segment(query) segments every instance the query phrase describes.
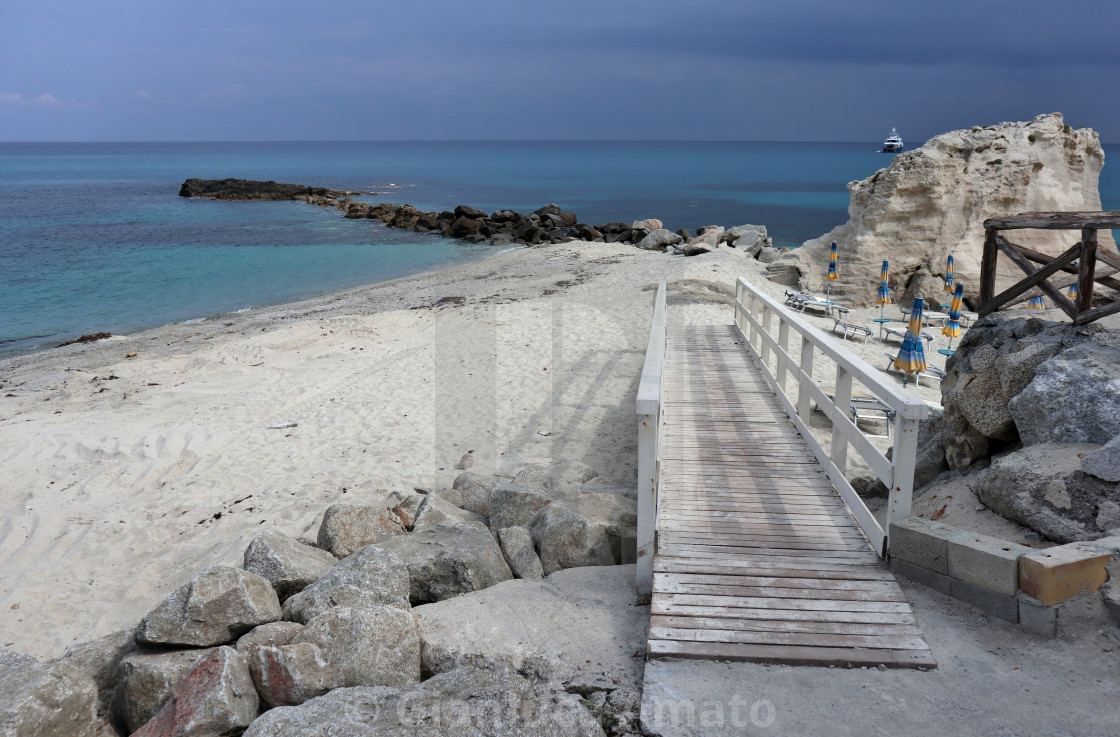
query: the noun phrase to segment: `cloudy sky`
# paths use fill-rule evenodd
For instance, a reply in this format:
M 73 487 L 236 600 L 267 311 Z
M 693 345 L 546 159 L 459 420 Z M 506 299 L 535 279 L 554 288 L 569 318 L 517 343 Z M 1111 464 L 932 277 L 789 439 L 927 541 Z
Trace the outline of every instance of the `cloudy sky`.
M 199 0 L 8 1 L 0 3 L 0 141 L 99 140 L 671 139 L 876 141 L 896 126 L 907 141 L 920 141 L 945 130 L 1062 111 L 1071 125 L 1096 128 L 1106 142 L 1120 142 L 1120 45 L 1115 37 L 1120 6 L 1115 0 L 941 0 L 934 2 L 859 0 L 503 0 L 305 1 Z

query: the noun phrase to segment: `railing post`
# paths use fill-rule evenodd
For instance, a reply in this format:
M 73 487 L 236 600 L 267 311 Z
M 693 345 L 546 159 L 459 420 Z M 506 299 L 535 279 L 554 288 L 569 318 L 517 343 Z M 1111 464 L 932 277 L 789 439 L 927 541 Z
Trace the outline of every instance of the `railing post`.
M 998 256 L 997 231 L 991 227 L 986 227 L 981 264 L 980 305 L 990 302 L 995 295 L 997 260 Z
M 1078 298 L 1075 306 L 1078 314 L 1092 309 L 1092 302 L 1095 272 L 1096 252 L 1098 243 L 1097 238 L 1097 231 L 1093 229 L 1082 229 L 1081 234 L 1081 250 L 1078 268 Z
M 653 561 L 655 550 L 655 536 L 657 497 L 656 464 L 659 412 L 655 414 L 638 414 L 638 513 L 637 526 L 636 579 L 637 593 L 639 597 L 649 596 L 652 591 Z
M 740 306 L 744 304 L 744 289 L 741 281 L 736 280 L 735 287 L 735 293 L 734 318 L 737 328 L 742 332 L 743 323 L 742 310 Z
M 797 413 L 808 425 L 811 398 L 808 383 L 812 381 L 814 352 L 814 346 L 809 336 L 802 336 L 800 362 L 800 369 L 808 378 L 808 382 L 802 380 L 799 375 L 798 380 L 798 390 Z
M 762 326 L 760 338 L 761 344 L 760 348 L 761 360 L 764 365 L 769 366 L 770 351 L 769 342 L 766 338 L 771 334 L 771 310 L 768 304 L 764 304 L 761 316 L 761 324 Z
M 783 351 L 788 355 L 789 347 L 789 326 L 781 313 L 777 313 L 778 325 L 778 344 Z M 786 367 L 781 355 L 776 355 L 777 362 L 776 379 L 783 392 L 786 392 L 786 376 L 787 372 Z
M 838 363 L 836 373 L 836 384 L 834 398 L 835 406 L 847 415 L 851 406 L 852 376 L 843 366 Z M 842 426 L 838 423 L 834 423 L 832 434 L 831 459 L 841 474 L 845 473 L 848 446 L 848 442 Z
M 890 485 L 887 512 L 884 527 L 887 534 L 887 544 L 889 549 L 890 526 L 892 522 L 903 520 L 911 515 L 912 498 L 917 451 L 919 420 L 901 417 L 901 413 L 895 420 L 895 433 L 892 457 L 892 481 Z

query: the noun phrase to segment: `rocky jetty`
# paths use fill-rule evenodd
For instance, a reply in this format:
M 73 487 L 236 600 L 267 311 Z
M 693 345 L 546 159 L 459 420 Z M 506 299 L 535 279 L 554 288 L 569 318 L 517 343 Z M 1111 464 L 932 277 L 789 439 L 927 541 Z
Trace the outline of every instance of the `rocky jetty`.
M 782 284 L 815 290 L 822 287 L 832 241 L 839 245 L 840 279 L 832 284 L 831 293 L 847 303 L 861 307 L 873 303 L 882 260 L 890 259 L 892 288 L 901 293 L 904 306 L 919 292 L 940 294 L 947 255 L 954 254 L 957 277 L 964 283 L 966 300 L 978 295 L 984 219 L 1030 211 L 1098 211 L 1101 207 L 1097 181 L 1105 160 L 1097 132 L 1067 125 L 1059 113 L 1038 116 L 1034 120 L 953 131 L 935 137 L 917 149 L 897 155 L 889 166 L 862 180 L 849 183 L 849 221 L 768 265 L 770 278 Z M 1055 256 L 1077 240 L 1077 233 L 1019 231 L 1013 240 Z M 1005 259 L 1001 261 L 1007 280 L 1018 280 L 1023 274 Z
M 72 735 L 317 735 L 327 723 L 356 734 L 446 734 L 454 722 L 432 720 L 428 703 L 497 721 L 469 734 L 606 736 L 636 734 L 648 607 L 636 604 L 632 593 L 633 567 L 618 565 L 635 557 L 636 491 L 574 460 L 527 466 L 509 480 L 465 472 L 446 490 L 376 493 L 359 504 L 331 506 L 324 514 L 317 548 L 268 528 L 255 535 L 244 552 L 244 569 L 218 565 L 202 571 L 155 606 L 137 628 L 72 648 L 61 660 L 50 663 L 0 649 L 0 712 L 5 734 Z
M 274 181 L 260 181 L 229 178 L 218 180 L 207 180 L 192 178 L 186 180 L 181 186 L 179 196 L 186 197 L 239 201 L 258 201 L 295 200 L 311 197 L 335 199 L 356 193 L 296 184 L 278 183 Z

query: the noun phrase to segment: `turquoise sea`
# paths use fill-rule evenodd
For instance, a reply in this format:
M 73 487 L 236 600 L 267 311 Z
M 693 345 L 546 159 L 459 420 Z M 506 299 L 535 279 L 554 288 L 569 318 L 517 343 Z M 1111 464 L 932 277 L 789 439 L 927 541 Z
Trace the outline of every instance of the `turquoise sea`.
M 408 142 L 256 143 L 0 144 L 0 353 L 47 347 L 88 332 L 120 333 L 301 298 L 489 256 L 503 249 L 388 229 L 365 220 L 346 220 L 335 210 L 293 202 L 216 202 L 184 199 L 177 194 L 183 179 L 238 177 L 388 193 L 363 200 L 405 202 L 434 211 L 465 203 L 489 211 L 504 207 L 527 212 L 552 201 L 576 213 L 582 222 L 599 223 L 657 217 L 671 229 L 708 225 L 767 224 L 777 245 L 796 246 L 846 220 L 847 181 L 863 178 L 890 162 L 875 144 L 707 142 Z M 1104 209 L 1120 209 L 1120 168 L 1106 167 L 1100 184 Z

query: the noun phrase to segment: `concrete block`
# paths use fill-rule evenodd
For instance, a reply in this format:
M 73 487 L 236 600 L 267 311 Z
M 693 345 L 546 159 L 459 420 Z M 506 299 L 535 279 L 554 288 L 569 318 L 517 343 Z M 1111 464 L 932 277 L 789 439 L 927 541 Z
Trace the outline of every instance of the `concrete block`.
M 1038 635 L 1053 639 L 1057 634 L 1058 607 L 1054 606 L 1046 606 L 1040 601 L 1021 592 L 1017 595 L 1019 610 L 1019 623 L 1021 628 Z
M 1032 548 L 964 530 L 956 530 L 948 536 L 948 573 L 953 578 L 982 586 L 1013 597 L 1018 589 L 1019 559 L 1022 555 L 1033 552 Z
M 1033 552 L 1020 558 L 1020 589 L 1047 605 L 1054 605 L 1068 600 L 1083 592 L 1095 592 L 1108 578 L 1107 566 L 1115 554 L 1109 549 L 1090 542 L 1078 542 Z
M 956 529 L 948 525 L 915 517 L 911 517 L 901 522 L 890 524 L 890 552 L 892 559 L 898 559 L 944 575 L 948 575 L 948 551 L 947 542 L 949 535 Z
M 890 568 L 893 573 L 904 576 L 938 592 L 950 596 L 950 586 L 949 577 L 926 568 L 892 557 L 890 564 Z
M 637 555 L 637 528 L 624 528 L 621 532 L 620 564 L 624 565 L 636 563 Z
M 950 592 L 952 596 L 968 603 L 995 617 L 1017 624 L 1019 620 L 1019 608 L 1016 596 L 999 593 L 983 586 L 961 580 L 950 578 Z

